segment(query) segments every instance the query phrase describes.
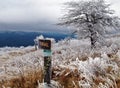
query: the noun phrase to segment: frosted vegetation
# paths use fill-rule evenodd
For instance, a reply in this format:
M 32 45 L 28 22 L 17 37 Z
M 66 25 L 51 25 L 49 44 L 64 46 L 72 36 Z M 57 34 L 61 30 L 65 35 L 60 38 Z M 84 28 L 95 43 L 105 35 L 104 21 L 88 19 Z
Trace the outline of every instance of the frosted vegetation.
M 52 88 L 119 88 L 120 86 L 120 34 L 105 35 L 111 30 L 113 29 L 119 32 L 119 26 L 120 28 L 118 16 L 117 17 L 113 15 L 113 11 L 109 9 L 109 4 L 107 4 L 102 0 L 95 0 L 89 1 L 87 2 L 82 1 L 81 3 L 72 2 L 68 3 L 67 2 L 68 10 L 68 14 L 65 14 L 60 25 L 65 25 L 74 27 L 74 33 L 77 33 L 79 38 L 77 39 L 65 39 L 60 41 L 56 43 L 54 39 L 48 38 L 45 39 L 49 39 L 52 41 L 52 82 L 54 87 Z M 40 39 L 44 39 L 42 35 L 37 37 L 34 41 L 35 41 L 35 47 L 31 46 L 30 47 L 10 48 L 11 47 L 0 48 L 0 88 L 43 88 L 43 84 L 41 84 L 43 81 L 43 60 L 44 62 L 43 50 L 39 49 L 39 46 L 36 45 L 40 42 L 37 41 Z
M 79 39 L 80 38 L 84 38 L 82 39 L 89 38 L 91 43 L 91 48 L 96 48 L 96 43 L 103 44 L 104 42 L 105 35 L 111 32 L 120 31 L 120 21 L 119 17 L 114 14 L 115 11 L 110 8 L 110 4 L 106 3 L 105 0 L 80 0 L 76 1 L 66 2 L 64 8 L 62 9 L 65 9 L 64 14 L 61 18 L 60 23 L 58 23 L 58 25 L 67 26 L 72 29 L 73 29 L 73 33 L 76 33 Z
M 55 88 L 104 88 L 119 88 L 120 84 L 119 85 L 120 77 L 120 49 L 119 51 L 120 41 L 119 43 L 120 37 L 116 36 L 118 37 L 109 37 L 107 40 L 109 44 L 110 42 L 109 46 L 107 46 L 99 47 L 93 50 L 91 50 L 90 46 L 90 42 L 86 39 L 81 40 L 73 39 L 66 41 L 66 39 L 58 42 L 58 43 L 53 42 L 52 45 L 52 74 L 53 72 L 52 79 L 56 82 L 53 82 L 56 87 Z M 31 45 L 31 47 L 11 48 L 7 47 L 3 48 L 0 49 L 1 54 L 0 55 L 0 60 L 4 60 L 5 61 L 1 63 L 0 70 L 0 81 L 2 88 L 6 88 L 10 86 L 4 84 L 5 81 L 21 76 L 29 74 L 32 70 L 32 73 L 37 71 L 41 71 L 42 74 L 43 66 L 43 51 L 40 49 L 36 50 Z M 39 84 L 39 88 L 42 88 L 42 85 L 40 85 L 39 78 L 37 82 Z M 41 83 L 44 80 L 42 79 Z M 13 88 L 14 87 L 9 87 L 11 88 Z M 38 36 L 37 39 L 39 39 Z

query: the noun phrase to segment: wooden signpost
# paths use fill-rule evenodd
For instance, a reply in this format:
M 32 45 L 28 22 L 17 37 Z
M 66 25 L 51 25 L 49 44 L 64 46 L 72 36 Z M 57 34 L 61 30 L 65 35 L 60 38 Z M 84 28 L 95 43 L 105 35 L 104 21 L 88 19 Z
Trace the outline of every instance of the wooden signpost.
M 44 81 L 45 83 L 50 84 L 51 82 L 51 54 L 52 56 L 51 51 L 51 41 L 50 40 L 46 40 L 40 39 L 39 42 L 39 46 L 41 49 L 45 49 L 43 50 L 44 56 Z

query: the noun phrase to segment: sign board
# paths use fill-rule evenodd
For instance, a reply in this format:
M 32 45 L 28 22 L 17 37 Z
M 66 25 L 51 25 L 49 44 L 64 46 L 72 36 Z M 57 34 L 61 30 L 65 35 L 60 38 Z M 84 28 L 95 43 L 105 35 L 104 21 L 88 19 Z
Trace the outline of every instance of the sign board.
M 45 48 L 43 54 L 44 52 L 44 56 L 51 56 L 52 55 L 51 50 L 47 50 Z
M 44 49 L 51 50 L 51 41 L 49 40 L 44 40 L 40 39 L 39 41 L 39 45 L 41 49 Z
M 51 40 L 44 40 L 40 39 L 39 42 L 39 47 L 44 50 L 43 54 L 44 52 L 44 82 L 46 82 L 48 84 L 52 83 L 51 82 L 51 54 L 52 56 L 51 49 Z

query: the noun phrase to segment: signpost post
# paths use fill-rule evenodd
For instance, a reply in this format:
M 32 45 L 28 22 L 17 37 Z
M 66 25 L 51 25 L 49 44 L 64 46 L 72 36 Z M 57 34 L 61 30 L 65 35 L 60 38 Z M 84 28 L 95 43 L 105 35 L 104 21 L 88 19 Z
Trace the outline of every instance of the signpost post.
M 39 42 L 40 48 L 45 50 L 43 50 L 44 56 L 44 82 L 48 84 L 52 83 L 51 82 L 51 54 L 52 56 L 51 51 L 51 41 L 50 40 L 46 40 L 40 39 Z

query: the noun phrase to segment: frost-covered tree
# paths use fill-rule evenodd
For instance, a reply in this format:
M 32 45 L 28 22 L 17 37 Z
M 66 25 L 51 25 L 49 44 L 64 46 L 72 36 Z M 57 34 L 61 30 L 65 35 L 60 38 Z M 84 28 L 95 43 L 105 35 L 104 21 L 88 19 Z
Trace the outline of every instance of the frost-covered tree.
M 116 16 L 114 14 L 114 10 L 111 10 L 110 8 L 110 4 L 105 3 L 105 1 L 103 0 L 92 0 L 88 1 L 89 0 L 85 1 L 73 1 L 65 3 L 66 8 L 65 9 L 66 12 L 65 13 L 61 18 L 60 23 L 57 24 L 60 25 L 70 26 L 75 29 L 74 32 L 75 34 L 75 31 L 78 35 L 83 37 L 84 38 L 90 38 L 91 44 L 91 48 L 95 48 L 97 42 L 101 42 L 101 39 L 104 39 L 104 35 L 110 31 L 112 28 L 112 30 L 116 29 L 114 30 L 119 30 L 119 21 L 120 19 Z

